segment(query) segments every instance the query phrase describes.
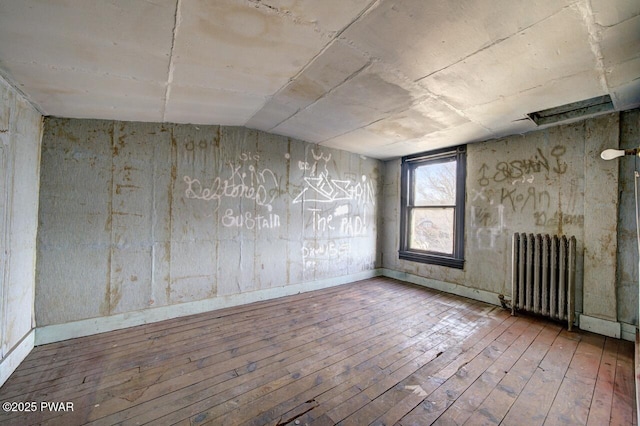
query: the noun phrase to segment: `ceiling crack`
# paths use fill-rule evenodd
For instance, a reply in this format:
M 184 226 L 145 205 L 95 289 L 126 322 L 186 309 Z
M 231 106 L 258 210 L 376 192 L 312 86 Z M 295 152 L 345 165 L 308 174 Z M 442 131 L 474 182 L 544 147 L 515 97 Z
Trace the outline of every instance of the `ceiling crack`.
M 315 32 L 320 33 L 324 33 L 319 26 L 317 21 L 313 20 L 311 21 L 305 20 L 295 15 L 289 10 L 283 7 L 281 8 L 271 5 L 266 2 L 262 0 L 247 0 L 249 3 L 253 4 L 255 8 L 263 10 L 277 15 L 280 17 L 291 20 L 294 23 L 300 25 L 308 25 L 313 26 Z
M 600 26 L 595 21 L 594 15 L 589 0 L 585 0 L 582 2 L 574 4 L 576 8 L 581 15 L 586 27 L 588 34 L 588 42 L 596 61 L 596 70 L 598 73 L 601 87 L 604 93 L 609 94 L 609 89 L 606 77 L 606 73 L 602 51 L 600 46 L 601 36 Z
M 174 53 L 175 44 L 181 22 L 182 22 L 181 11 L 181 6 L 182 0 L 176 0 L 176 6 L 174 16 L 174 25 L 172 33 L 172 37 L 167 74 L 167 79 L 163 105 L 161 110 L 162 122 L 166 122 L 166 111 L 168 103 L 169 102 L 174 75 L 175 70 Z

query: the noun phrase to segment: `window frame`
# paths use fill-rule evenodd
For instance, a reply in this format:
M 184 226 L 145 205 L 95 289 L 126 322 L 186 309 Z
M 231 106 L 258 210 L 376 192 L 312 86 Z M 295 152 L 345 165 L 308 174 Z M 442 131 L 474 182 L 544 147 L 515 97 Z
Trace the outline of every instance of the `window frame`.
M 403 157 L 401 165 L 401 198 L 400 238 L 399 259 L 460 269 L 464 269 L 464 229 L 466 178 L 466 144 L 455 147 L 447 148 Z M 413 206 L 413 195 L 415 168 L 429 164 L 434 164 L 451 160 L 452 157 L 456 161 L 456 191 L 454 211 L 453 238 L 453 251 L 452 255 L 425 250 L 411 249 L 409 245 L 410 239 L 411 213 L 414 208 L 431 208 L 427 206 Z M 433 205 L 434 208 L 449 208 L 453 206 L 439 206 Z

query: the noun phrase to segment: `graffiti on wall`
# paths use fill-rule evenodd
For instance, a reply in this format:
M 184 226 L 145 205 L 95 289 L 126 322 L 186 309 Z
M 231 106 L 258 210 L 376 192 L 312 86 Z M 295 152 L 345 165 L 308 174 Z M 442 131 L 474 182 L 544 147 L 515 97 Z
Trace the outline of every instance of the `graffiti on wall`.
M 471 224 L 475 237 L 476 248 L 494 249 L 497 238 L 506 228 L 505 218 L 516 214 L 520 221 L 529 216 L 531 225 L 543 227 L 570 225 L 584 226 L 584 215 L 563 213 L 561 209 L 565 200 L 564 208 L 573 213 L 578 196 L 577 182 L 575 178 L 564 177 L 568 171 L 568 165 L 565 159 L 566 146 L 557 145 L 547 149 L 538 147 L 529 155 L 520 156 L 512 159 L 500 159 L 493 164 L 485 162 L 476 170 L 475 179 L 478 185 L 468 191 L 471 207 Z
M 226 209 L 221 219 L 222 225 L 229 228 L 233 227 L 240 228 L 244 228 L 250 230 L 256 230 L 271 229 L 280 227 L 280 215 L 273 213 L 271 213 L 264 215 L 255 214 L 251 212 L 237 213 L 232 209 L 230 208 Z
M 508 182 L 514 185 L 517 183 L 533 183 L 537 175 L 544 174 L 547 178 L 551 174 L 563 175 L 567 170 L 567 164 L 562 158 L 566 151 L 565 146 L 557 145 L 546 156 L 540 148 L 537 148 L 535 153 L 528 158 L 497 162 L 494 167 L 490 167 L 484 162 L 479 170 L 478 184 L 483 187 L 488 186 L 491 182 L 498 183 Z
M 354 173 L 345 173 L 343 178 L 337 178 L 331 175 L 327 165 L 331 159 L 331 153 L 325 154 L 320 151 L 318 154 L 313 148 L 311 151 L 314 161 L 310 164 L 305 161 L 299 161 L 298 166 L 300 170 L 309 171 L 309 176 L 303 176 L 304 185 L 302 189 L 293 201 L 293 204 L 307 202 L 330 203 L 343 201 L 347 202 L 352 201 L 362 204 L 375 204 L 375 196 L 373 184 L 368 180 L 366 175 L 362 175 L 359 180 Z
M 318 241 L 310 240 L 303 241 L 303 245 L 301 251 L 303 262 L 303 271 L 320 274 L 339 271 L 344 273 L 365 271 L 375 268 L 375 257 L 374 253 L 357 253 L 349 239 L 338 238 L 338 239 Z
M 300 190 L 293 198 L 292 204 L 304 204 L 305 228 L 313 233 L 304 235 L 302 253 L 304 270 L 318 273 L 325 269 L 338 268 L 348 268 L 358 265 L 368 269 L 370 262 L 362 258 L 356 259 L 356 255 L 352 252 L 350 243 L 345 243 L 343 238 L 366 237 L 374 230 L 369 224 L 374 214 L 373 207 L 375 203 L 375 188 L 370 179 L 365 175 L 348 172 L 339 173 L 331 164 L 332 154 L 311 148 L 311 161 L 297 161 L 298 170 L 304 171 L 303 184 Z
M 227 172 L 205 184 L 199 179 L 185 175 L 183 179 L 185 186 L 184 195 L 186 199 L 195 199 L 214 203 L 214 212 L 219 209 L 222 201 L 226 199 L 239 199 L 253 201 L 257 207 L 262 208 L 263 212 L 238 212 L 233 208 L 226 208 L 220 219 L 221 224 L 228 228 L 238 228 L 250 230 L 258 230 L 278 228 L 281 223 L 279 215 L 273 211 L 273 202 L 280 195 L 279 178 L 270 168 L 260 167 L 259 162 L 261 157 L 257 154 L 244 152 L 239 154 L 235 161 L 229 161 L 225 164 Z
M 308 212 L 306 223 L 315 233 L 324 233 L 334 231 L 343 236 L 349 236 L 349 237 L 366 235 L 368 231 L 368 221 L 366 213 L 350 213 L 349 204 L 344 204 L 327 210 L 309 207 L 304 211 Z
M 297 249 L 302 259 L 303 271 L 315 274 L 340 270 L 351 273 L 359 267 L 370 269 L 375 262 L 375 247 L 371 247 L 371 253 L 353 250 L 349 239 L 357 237 L 370 238 L 376 230 L 371 224 L 375 214 L 374 208 L 376 197 L 374 184 L 366 174 L 339 171 L 331 153 L 313 147 L 309 152 L 309 158 L 298 161 L 289 154 L 285 154 L 286 167 L 295 168 L 303 173 L 299 186 L 292 185 L 294 193 L 281 189 L 281 177 L 276 164 L 271 163 L 269 168 L 261 164 L 261 156 L 254 152 L 242 152 L 231 160 L 226 161 L 219 175 L 207 178 L 185 174 L 183 178 L 184 198 L 212 203 L 214 211 L 220 211 L 218 216 L 221 227 L 260 232 L 280 228 L 283 221 L 283 213 L 275 211 L 273 203 L 284 194 L 292 205 L 300 204 L 304 227 L 301 238 L 301 246 Z M 256 208 L 239 207 L 238 201 L 254 203 Z M 188 146 L 193 150 L 202 146 Z M 285 187 L 292 182 L 285 182 Z
M 264 207 L 271 212 L 273 200 L 280 194 L 279 180 L 275 173 L 269 168 L 261 168 L 258 164 L 259 156 L 253 155 L 241 154 L 237 162 L 226 162 L 227 173 L 216 177 L 208 185 L 202 183 L 200 179 L 195 178 L 185 175 L 183 179 L 186 185 L 185 192 L 185 199 L 196 199 L 214 202 L 216 211 L 219 207 L 221 200 L 227 198 L 236 199 L 240 198 L 255 201 L 256 205 Z
M 497 238 L 501 235 L 505 228 L 504 213 L 504 206 L 502 205 L 482 207 L 471 206 L 471 229 L 473 229 L 476 248 L 483 249 L 494 249 L 495 247 Z

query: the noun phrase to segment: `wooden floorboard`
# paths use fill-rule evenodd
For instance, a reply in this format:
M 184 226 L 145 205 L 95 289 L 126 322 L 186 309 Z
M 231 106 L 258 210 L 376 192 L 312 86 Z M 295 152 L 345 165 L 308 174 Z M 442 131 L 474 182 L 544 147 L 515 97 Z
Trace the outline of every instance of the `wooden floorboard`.
M 636 425 L 634 344 L 581 331 L 569 332 L 558 324 L 539 318 L 513 315 L 497 307 L 382 277 L 342 286 L 45 345 L 35 348 L 0 390 L 0 403 L 36 402 L 36 412 L 0 412 L 0 424 L 32 425 L 120 424 L 197 425 L 463 425 L 511 424 L 568 425 Z M 65 412 L 42 408 L 40 402 L 73 402 L 73 411 Z

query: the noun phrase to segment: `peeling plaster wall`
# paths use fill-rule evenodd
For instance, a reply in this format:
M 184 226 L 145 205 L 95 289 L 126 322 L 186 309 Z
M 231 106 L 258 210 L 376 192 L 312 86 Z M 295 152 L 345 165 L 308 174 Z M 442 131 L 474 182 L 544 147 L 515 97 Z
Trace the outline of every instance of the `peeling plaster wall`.
M 43 139 L 36 303 L 36 318 L 39 327 L 218 298 L 343 276 L 372 270 L 377 266 L 378 200 L 381 184 L 380 161 L 244 128 L 64 119 L 46 119 Z
M 33 347 L 33 338 L 28 342 L 30 333 L 34 327 L 34 305 L 37 217 L 38 205 L 40 150 L 42 131 L 42 119 L 39 113 L 1 77 L 0 79 L 0 303 L 0 386 Z
M 615 113 L 527 134 L 467 145 L 467 166 L 465 230 L 465 268 L 461 270 L 398 260 L 400 160 L 386 162 L 383 196 L 383 268 L 495 294 L 511 295 L 511 237 L 514 232 L 562 234 L 576 236 L 578 254 L 577 269 L 576 310 L 593 318 L 637 324 L 637 276 L 622 267 L 622 281 L 615 280 L 621 266 L 618 258 L 618 192 L 618 161 L 603 161 L 599 155 L 604 148 L 617 148 L 619 144 L 620 114 Z M 637 145 L 637 110 L 624 119 L 623 124 L 635 116 L 635 127 L 627 124 L 624 138 L 631 139 L 634 132 Z M 624 210 L 619 213 L 623 224 L 632 220 L 633 211 L 626 207 L 627 201 L 623 201 Z M 637 260 L 630 261 L 637 268 Z M 632 254 L 624 255 L 636 259 Z

